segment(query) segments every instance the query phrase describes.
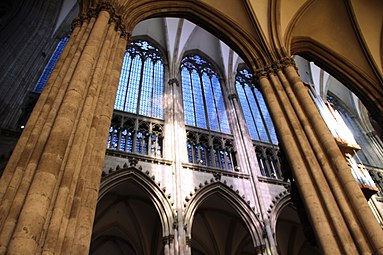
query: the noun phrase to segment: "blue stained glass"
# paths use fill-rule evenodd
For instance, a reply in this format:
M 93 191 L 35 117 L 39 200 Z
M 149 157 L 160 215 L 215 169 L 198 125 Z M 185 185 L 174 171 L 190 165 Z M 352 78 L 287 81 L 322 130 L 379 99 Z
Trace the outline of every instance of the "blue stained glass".
M 258 135 L 259 135 L 261 141 L 269 142 L 269 140 L 267 134 L 266 129 L 264 125 L 260 111 L 257 104 L 256 99 L 250 87 L 249 86 L 245 86 L 245 92 L 247 96 L 250 107 L 255 124 L 258 131 Z
M 218 168 L 220 168 L 220 162 L 218 154 L 218 151 L 215 149 L 213 149 L 214 156 L 215 166 Z
M 189 142 L 187 145 L 188 156 L 189 162 L 189 163 L 193 163 L 193 151 L 192 146 Z
M 276 144 L 278 144 L 278 142 L 274 127 L 271 117 L 269 113 L 263 97 L 261 93 L 258 89 L 255 89 L 256 96 L 260 106 L 266 126 L 267 126 L 271 140 L 271 143 Z
M 128 99 L 125 106 L 125 111 L 133 113 L 137 113 L 137 105 L 140 81 L 141 76 L 142 62 L 140 55 L 136 55 L 132 62 L 132 67 L 128 86 L 128 90 L 127 95 L 128 95 Z
M 218 131 L 219 133 L 220 129 L 219 124 L 219 119 L 218 119 L 214 96 L 209 76 L 205 73 L 202 74 L 202 79 L 203 83 L 205 100 L 207 108 L 207 112 L 209 121 L 209 124 L 210 130 Z
M 221 167 L 222 169 L 226 169 L 225 158 L 224 151 L 220 150 L 219 153 L 221 163 Z
M 114 107 L 115 109 L 123 111 L 125 107 L 126 95 L 128 81 L 130 72 L 131 64 L 131 59 L 132 59 L 129 53 L 126 53 L 124 59 L 123 64 L 121 72 L 119 84 Z
M 116 129 L 114 129 L 112 135 L 112 143 L 110 148 L 113 149 L 115 149 L 116 151 L 118 144 L 118 130 Z
M 34 89 L 34 92 L 41 93 L 49 78 L 61 54 L 63 50 L 69 39 L 69 37 L 65 37 L 61 39 L 56 47 L 56 48 L 47 64 L 44 69 L 42 74 L 37 82 L 37 83 Z
M 163 90 L 164 84 L 163 86 L 164 76 L 164 72 L 163 63 L 159 61 L 157 61 L 154 66 L 154 87 L 153 100 L 152 113 L 152 117 L 156 118 L 163 119 Z
M 191 83 L 190 73 L 186 68 L 182 68 L 181 76 L 182 78 L 182 84 L 183 98 L 184 112 L 185 120 L 185 124 L 195 126 L 195 122 L 194 107 L 193 95 Z
M 220 123 L 220 131 L 226 133 L 231 133 L 231 132 L 228 119 L 223 97 L 221 87 L 218 78 L 214 75 L 213 75 L 211 80 L 213 88 L 216 105 Z
M 207 150 L 207 163 L 209 166 L 213 166 L 213 160 L 211 156 L 211 150 L 209 147 Z
M 206 165 L 206 154 L 205 154 L 206 152 L 204 147 L 202 146 L 200 146 L 200 150 L 201 160 L 202 162 L 201 163 L 202 165 Z
M 228 169 L 231 170 L 233 169 L 231 159 L 231 155 L 227 152 L 225 152 L 228 166 Z
M 128 132 L 126 140 L 126 146 L 125 151 L 129 152 L 133 152 L 133 136 L 132 132 Z
M 194 157 L 195 162 L 193 163 L 198 163 L 199 162 L 198 147 L 197 145 L 194 145 L 193 148 L 195 159 Z
M 202 128 L 207 128 L 205 109 L 202 92 L 200 76 L 196 70 L 193 70 L 191 74 L 193 91 L 194 104 L 195 108 L 196 126 Z
M 252 115 L 251 111 L 245 92 L 244 88 L 237 80 L 236 83 L 236 87 L 238 95 L 243 111 L 244 115 L 249 131 L 251 138 L 255 140 L 260 140 L 258 134 Z
M 146 116 L 151 116 L 151 100 L 152 96 L 153 80 L 153 71 L 154 69 L 152 60 L 149 58 L 145 60 L 144 65 L 143 75 L 142 82 L 141 90 L 140 103 L 140 107 L 139 114 Z

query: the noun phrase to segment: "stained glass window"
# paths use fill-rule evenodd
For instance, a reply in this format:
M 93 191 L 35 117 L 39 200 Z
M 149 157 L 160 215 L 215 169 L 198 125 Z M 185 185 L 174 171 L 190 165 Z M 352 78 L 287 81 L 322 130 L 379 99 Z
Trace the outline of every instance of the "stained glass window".
M 199 55 L 188 55 L 181 61 L 181 72 L 184 110 L 185 124 L 224 133 L 231 133 L 227 116 L 220 83 L 216 73 L 210 63 Z
M 126 52 L 124 59 L 114 109 L 155 118 L 163 119 L 163 100 L 164 78 L 164 65 L 160 50 L 154 46 L 149 42 L 145 40 L 138 40 L 131 43 Z
M 251 138 L 255 140 L 273 144 L 278 144 L 278 142 L 273 124 L 269 113 L 262 95 L 260 91 L 253 85 L 252 80 L 252 75 L 247 69 L 243 69 L 237 72 L 235 84 L 239 99 L 249 131 Z
M 38 81 L 34 89 L 34 92 L 41 93 L 49 78 L 61 54 L 63 50 L 69 39 L 69 37 L 65 37 L 61 39 L 57 45 L 55 50 L 50 59 L 45 67 L 43 72 Z

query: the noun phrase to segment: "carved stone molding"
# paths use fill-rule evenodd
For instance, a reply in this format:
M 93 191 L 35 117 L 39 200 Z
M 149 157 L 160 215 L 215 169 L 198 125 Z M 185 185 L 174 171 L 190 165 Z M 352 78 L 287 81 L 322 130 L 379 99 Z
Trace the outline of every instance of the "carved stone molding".
M 170 80 L 169 78 L 168 84 L 170 85 L 177 84 L 175 85 L 179 86 L 179 82 L 177 78 L 171 78 Z
M 191 247 L 191 238 L 187 236 L 186 237 L 186 245 L 190 247 Z
M 263 78 L 267 78 L 268 72 L 264 69 L 260 69 L 262 70 L 258 70 L 254 73 L 254 77 L 255 81 L 257 81 Z
M 255 252 L 256 254 L 263 253 L 265 251 L 266 247 L 265 245 L 260 245 L 256 247 L 255 248 Z
M 72 31 L 73 31 L 75 27 L 80 27 L 82 25 L 82 21 L 80 17 L 75 18 L 72 22 L 71 27 Z
M 286 58 L 282 58 L 279 62 L 279 63 L 283 69 L 289 66 L 293 66 L 297 71 L 298 69 L 294 60 L 292 57 L 284 57 Z
M 173 235 L 169 234 L 171 235 L 166 236 L 165 235 L 162 239 L 163 244 L 166 245 L 171 245 L 169 244 L 173 243 L 174 239 L 174 235 Z
M 229 100 L 238 99 L 238 95 L 235 93 L 233 93 L 229 95 L 228 98 Z

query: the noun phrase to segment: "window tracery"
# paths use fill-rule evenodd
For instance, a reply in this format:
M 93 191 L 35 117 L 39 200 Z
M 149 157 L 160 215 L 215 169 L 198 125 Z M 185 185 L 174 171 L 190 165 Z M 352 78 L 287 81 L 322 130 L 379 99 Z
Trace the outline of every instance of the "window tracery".
M 164 80 L 164 65 L 162 56 L 160 51 L 149 42 L 145 40 L 138 40 L 131 43 L 126 52 L 123 63 L 114 109 L 159 119 L 163 119 L 163 102 Z
M 152 157 L 162 157 L 163 135 L 163 124 L 154 119 L 145 118 L 138 118 L 125 113 L 115 112 L 109 132 L 107 144 L 107 149 L 117 150 L 119 151 L 144 155 Z
M 215 71 L 210 63 L 199 55 L 189 55 L 184 57 L 181 63 L 181 69 L 182 85 L 184 110 L 185 124 L 188 125 L 225 133 L 231 133 L 226 111 L 220 82 Z
M 126 51 L 124 59 L 114 108 L 115 110 L 113 120 L 110 128 L 107 145 L 108 149 L 116 150 L 154 157 L 162 157 L 163 131 L 163 102 L 164 80 L 164 62 L 160 50 L 154 46 L 149 41 L 143 40 L 137 40 L 132 42 Z
M 254 85 L 252 81 L 254 76 L 245 68 L 243 68 L 238 70 L 236 75 L 235 84 L 239 99 L 244 115 L 251 139 L 253 140 L 253 144 L 257 157 L 259 167 L 262 175 L 268 177 L 280 179 L 282 178 L 280 160 L 278 155 L 279 151 L 277 138 L 271 118 L 261 92 Z
M 187 132 L 187 150 L 189 163 L 198 164 L 204 166 L 217 168 L 225 170 L 233 170 L 235 166 L 235 155 L 233 147 L 233 138 L 230 134 L 231 132 L 225 106 L 221 85 L 217 75 L 211 63 L 199 55 L 192 54 L 183 58 L 180 66 L 181 70 L 184 111 L 184 116 Z
M 199 165 L 227 170 L 234 170 L 236 165 L 237 165 L 235 155 L 234 143 L 232 137 L 227 135 L 223 137 L 220 133 L 215 134 L 211 134 L 205 133 L 201 130 L 187 130 L 187 147 L 189 163 L 199 164 Z

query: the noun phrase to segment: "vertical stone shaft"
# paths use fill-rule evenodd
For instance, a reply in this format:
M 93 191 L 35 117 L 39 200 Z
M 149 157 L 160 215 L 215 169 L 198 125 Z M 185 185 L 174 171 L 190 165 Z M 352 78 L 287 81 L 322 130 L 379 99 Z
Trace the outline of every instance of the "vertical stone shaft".
M 309 119 L 318 139 L 333 167 L 335 167 L 334 172 L 335 176 L 337 176 L 348 202 L 353 210 L 357 218 L 351 222 L 346 222 L 356 228 L 357 228 L 358 222 L 363 226 L 362 228 L 368 242 L 371 246 L 373 254 L 383 254 L 383 243 L 380 241 L 383 240 L 383 231 L 375 221 L 372 212 L 367 203 L 364 196 L 352 175 L 350 170 L 334 139 L 322 119 L 320 115 L 308 94 L 294 67 L 292 65 L 285 68 L 286 76 L 291 84 L 293 84 L 294 91 L 307 116 L 312 116 Z
M 281 70 L 278 70 L 277 73 L 280 80 L 292 105 L 297 116 L 308 139 L 307 141 L 300 141 L 306 148 L 313 148 L 310 152 L 315 162 L 315 169 L 313 163 L 310 164 L 314 183 L 315 181 L 320 189 L 318 189 L 319 194 L 323 199 L 323 204 L 328 211 L 329 221 L 333 225 L 333 230 L 339 240 L 339 244 L 343 247 L 344 252 L 348 254 L 357 253 L 357 248 L 352 240 L 351 233 L 349 232 L 341 211 L 337 204 L 338 200 L 334 197 L 333 192 L 337 187 L 336 185 L 332 185 L 331 180 L 332 182 L 331 176 L 326 175 L 327 166 L 323 164 L 323 160 L 320 153 L 319 145 L 315 142 L 315 138 L 311 127 L 304 115 L 295 95 L 291 88 L 289 83 L 284 76 Z
M 54 119 L 57 113 L 57 110 L 62 101 L 67 86 L 58 78 L 60 77 L 72 74 L 74 67 L 77 63 L 78 56 L 76 58 L 75 53 L 79 56 L 78 45 L 83 36 L 86 28 L 86 23 L 77 34 L 77 32 L 73 35 L 74 43 L 68 45 L 69 52 L 62 65 L 59 65 L 60 71 L 56 78 L 55 75 L 49 80 L 47 89 L 44 89 L 41 98 L 42 102 L 37 104 L 36 113 L 32 112 L 32 119 L 28 122 L 26 130 L 30 125 L 33 131 L 25 133 L 27 137 L 18 143 L 26 145 L 22 153 L 23 157 L 16 159 L 17 165 L 12 162 L 8 165 L 9 172 L 13 171 L 11 167 L 16 167 L 11 181 L 8 185 L 6 192 L 3 198 L 1 209 L 1 231 L 0 240 L 1 252 L 4 252 L 8 244 L 26 196 L 31 184 L 39 158 L 43 149 Z M 15 151 L 16 157 L 19 151 Z
M 109 13 L 105 11 L 101 11 L 93 27 L 80 58 L 78 64 L 81 68 L 75 70 L 52 128 L 37 166 L 36 172 L 18 220 L 16 228 L 8 248 L 10 254 L 18 253 L 23 254 L 35 254 L 39 246 L 39 240 L 45 223 L 52 198 L 56 185 L 58 175 L 74 126 L 89 83 L 95 61 L 100 47 L 100 43 L 109 20 Z
M 84 188 L 82 194 L 80 207 L 76 225 L 74 242 L 72 247 L 72 249 L 80 254 L 87 254 L 89 249 L 97 201 L 103 162 L 105 157 L 105 146 L 112 117 L 120 73 L 127 43 L 126 39 L 121 37 L 118 42 L 113 62 L 111 63 L 112 67 L 109 77 L 107 80 L 107 88 L 102 105 L 100 105 L 100 115 L 93 119 L 95 130 L 95 142 L 90 159 L 90 163 L 86 162 L 89 168 L 87 168 Z
M 105 38 L 90 86 L 81 114 L 80 121 L 78 123 L 71 150 L 68 157 L 67 163 L 64 169 L 63 178 L 60 185 L 52 217 L 50 221 L 47 237 L 45 238 L 45 242 L 43 254 L 53 254 L 56 246 L 61 223 L 66 206 L 71 204 L 72 200 L 68 193 L 74 193 L 75 185 L 71 185 L 76 183 L 81 166 L 82 159 L 86 149 L 87 142 L 93 142 L 88 139 L 91 124 L 102 84 L 101 84 L 106 68 L 106 62 L 109 60 L 111 39 L 115 33 L 115 24 L 111 23 Z
M 105 63 L 103 80 L 102 81 L 95 112 L 91 119 L 91 123 L 86 145 L 85 153 L 80 166 L 76 173 L 76 178 L 72 181 L 70 189 L 70 201 L 71 201 L 65 209 L 65 215 L 60 227 L 60 232 L 56 246 L 56 251 L 61 254 L 61 249 L 64 249 L 64 253 L 67 253 L 70 248 L 73 241 L 76 220 L 76 216 L 78 213 L 79 203 L 81 198 L 81 194 L 86 177 L 87 170 L 88 170 L 87 166 L 91 160 L 90 156 L 93 150 L 96 137 L 95 136 L 95 126 L 98 122 L 100 112 L 104 103 L 104 98 L 109 84 L 108 80 L 110 76 L 110 69 L 114 62 L 116 50 L 119 38 L 119 33 L 116 33 L 112 28 L 115 24 L 110 24 L 111 42 L 109 46 L 108 60 Z
M 306 202 L 306 209 L 313 225 L 319 245 L 324 253 L 329 254 L 340 254 L 342 253 L 337 243 L 334 239 L 331 228 L 329 224 L 325 213 L 322 208 L 321 201 L 313 184 L 307 169 L 309 168 L 302 154 L 297 144 L 299 143 L 299 137 L 294 136 L 294 133 L 301 127 L 294 126 L 287 122 L 286 111 L 290 110 L 285 107 L 288 102 L 281 101 L 281 99 L 277 94 L 276 89 L 265 76 L 261 76 L 259 82 L 263 94 L 274 122 L 282 145 L 292 167 L 299 187 L 301 187 L 300 192 L 304 201 Z
M 91 235 L 91 231 L 93 223 L 93 217 L 80 217 L 81 202 L 88 199 L 85 184 L 88 178 L 93 180 L 92 192 L 93 191 L 98 191 L 99 181 L 101 173 L 101 167 L 105 152 L 104 139 L 97 136 L 97 129 L 101 124 L 102 112 L 105 107 L 111 107 L 109 119 L 106 124 L 104 123 L 107 127 L 104 135 L 108 133 L 111 118 L 113 110 L 115 94 L 118 84 L 118 80 L 126 45 L 126 39 L 117 39 L 118 44 L 115 48 L 114 58 L 110 59 L 104 81 L 98 104 L 96 110 L 96 114 L 93 118 L 91 131 L 88 140 L 93 141 L 88 143 L 82 166 L 70 215 L 64 241 L 62 248 L 62 253 L 70 253 L 73 245 L 78 244 L 80 249 L 83 250 L 83 247 L 88 247 Z M 84 235 L 82 233 L 77 233 L 76 224 L 80 225 L 85 224 L 89 232 Z M 97 192 L 96 192 L 93 198 L 95 199 L 93 208 L 91 213 L 94 214 L 96 201 L 97 201 Z M 103 155 L 96 160 L 101 162 L 96 162 L 97 168 L 95 165 L 95 150 L 98 156 Z M 74 240 L 75 235 L 81 235 L 81 240 Z M 113 103 L 108 103 L 104 100 L 111 100 Z M 95 168 L 94 172 L 90 172 L 93 166 Z M 90 167 L 88 162 L 92 162 Z M 114 88 L 112 92 L 109 91 Z

